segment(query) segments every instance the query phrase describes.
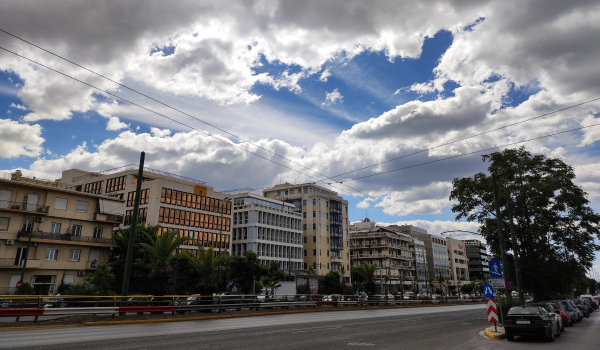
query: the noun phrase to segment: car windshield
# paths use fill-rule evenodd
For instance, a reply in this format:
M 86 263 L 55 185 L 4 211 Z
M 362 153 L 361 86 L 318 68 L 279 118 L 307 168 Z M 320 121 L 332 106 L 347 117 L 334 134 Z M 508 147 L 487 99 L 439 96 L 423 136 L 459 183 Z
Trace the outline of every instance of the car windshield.
M 523 306 L 513 307 L 509 310 L 507 314 L 509 315 L 513 315 L 517 314 L 521 315 L 524 314 L 537 315 L 541 313 L 540 308 L 539 306 L 533 305 L 526 305 L 528 306 Z

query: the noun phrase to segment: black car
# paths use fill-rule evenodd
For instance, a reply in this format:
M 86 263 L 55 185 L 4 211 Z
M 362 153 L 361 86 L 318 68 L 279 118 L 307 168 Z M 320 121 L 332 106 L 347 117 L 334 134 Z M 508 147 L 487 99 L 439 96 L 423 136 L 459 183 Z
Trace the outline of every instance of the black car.
M 504 320 L 506 339 L 510 341 L 514 340 L 514 336 L 544 336 L 550 341 L 554 341 L 555 335 L 560 336 L 560 329 L 555 314 L 550 313 L 543 305 L 535 304 L 529 304 L 522 306 L 517 306 L 510 308 Z

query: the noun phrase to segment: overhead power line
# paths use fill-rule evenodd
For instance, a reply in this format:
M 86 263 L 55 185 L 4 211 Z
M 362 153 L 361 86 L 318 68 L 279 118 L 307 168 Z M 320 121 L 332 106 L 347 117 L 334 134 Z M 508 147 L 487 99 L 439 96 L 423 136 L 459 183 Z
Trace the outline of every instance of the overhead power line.
M 230 146 L 240 149 L 245 152 L 256 156 L 280 166 L 305 176 L 318 181 L 318 178 L 302 172 L 268 158 L 222 139 L 211 134 L 177 120 L 127 99 L 74 77 L 19 54 L 10 50 L 0 46 L 0 49 L 26 60 L 39 66 L 47 69 L 59 74 L 111 96 L 136 106 L 164 118 L 213 138 Z M 372 198 L 374 198 L 359 190 L 347 185 L 343 185 L 357 192 Z M 330 187 L 343 192 L 343 190 L 334 186 L 329 184 Z M 408 219 L 405 215 L 397 214 L 401 217 L 404 217 Z M 406 214 L 414 217 L 411 213 Z M 324 177 L 325 175 L 316 172 Z
M 316 170 L 312 169 L 266 148 L 216 126 L 170 105 L 132 88 L 118 82 L 92 70 L 29 41 L 4 30 L 0 28 L 0 31 L 52 55 L 68 62 L 95 75 L 103 78 L 115 84 L 138 94 L 200 122 L 256 147 L 292 163 L 321 176 L 327 178 L 327 175 L 323 174 Z M 274 161 L 238 146 L 233 145 L 225 141 L 210 134 L 173 119 L 163 114 L 154 111 L 148 108 L 85 82 L 25 57 L 0 46 L 4 50 L 22 58 L 46 68 L 103 92 L 107 94 L 165 118 L 219 140 L 244 151 L 255 155 L 315 180 L 319 179 L 303 173 L 290 167 Z M 360 191 L 342 183 L 340 184 L 361 194 L 366 195 Z M 342 190 L 329 184 L 329 186 L 341 191 Z

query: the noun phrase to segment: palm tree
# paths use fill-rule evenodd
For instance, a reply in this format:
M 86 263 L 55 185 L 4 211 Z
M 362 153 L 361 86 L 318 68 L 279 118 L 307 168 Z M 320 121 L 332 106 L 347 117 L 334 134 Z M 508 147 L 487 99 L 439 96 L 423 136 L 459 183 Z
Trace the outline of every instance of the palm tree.
M 417 275 L 416 274 L 413 278 L 413 290 L 414 296 L 416 296 L 418 291 L 417 292 L 417 287 L 419 280 L 419 276 Z
M 216 292 L 217 290 L 218 268 L 225 256 L 223 253 L 216 255 L 212 246 L 207 249 L 198 244 L 198 257 L 188 256 L 190 264 L 200 275 L 200 279 L 197 286 L 201 294 L 206 294 Z
M 267 296 L 270 295 L 274 298 L 277 288 L 281 287 L 280 280 L 277 276 L 264 276 L 264 275 L 260 277 L 259 284 L 262 288 L 264 288 Z
M 377 264 L 369 265 L 363 261 L 362 266 L 352 268 L 354 272 L 358 273 L 364 281 L 365 291 L 374 294 L 375 292 L 375 275 L 377 268 Z
M 431 295 L 431 289 L 430 287 L 433 282 L 435 279 L 433 277 L 429 277 L 427 280 L 427 289 L 428 295 Z
M 388 283 L 390 280 L 391 279 L 389 274 L 383 277 L 383 281 L 385 286 L 385 293 L 387 296 L 388 292 Z
M 187 240 L 187 237 L 176 237 L 177 232 L 173 231 L 167 231 L 154 239 L 152 236 L 147 235 L 151 242 L 151 244 L 143 243 L 139 244 L 149 253 L 152 263 L 152 269 L 149 276 L 153 281 L 155 287 L 158 292 L 164 294 L 167 286 L 167 280 L 172 276 L 173 269 L 168 262 L 173 253 L 183 242 Z
M 404 281 L 408 281 L 409 279 L 407 277 L 403 276 L 400 279 L 400 281 L 402 289 L 402 296 L 404 296 L 404 292 L 405 290 L 404 285 Z

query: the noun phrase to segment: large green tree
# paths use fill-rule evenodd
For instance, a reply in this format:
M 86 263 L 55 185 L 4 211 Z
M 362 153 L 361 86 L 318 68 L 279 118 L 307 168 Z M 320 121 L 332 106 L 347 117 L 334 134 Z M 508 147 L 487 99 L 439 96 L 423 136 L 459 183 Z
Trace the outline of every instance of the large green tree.
M 513 211 L 516 238 L 521 259 L 523 280 L 525 289 L 532 291 L 535 300 L 541 300 L 559 293 L 572 293 L 574 280 L 591 267 L 595 251 L 600 248 L 594 243 L 594 237 L 599 235 L 600 216 L 589 207 L 586 193 L 574 184 L 575 175 L 572 167 L 560 160 L 532 154 L 524 148 L 506 150 L 483 156 L 483 161 L 490 163 L 488 170 L 490 174 L 478 173 L 471 177 L 454 179 L 450 199 L 455 202 L 452 208 L 457 220 L 477 221 L 481 226 L 480 231 L 487 242 L 492 253 L 499 256 L 500 252 L 491 173 L 497 175 L 505 248 L 511 251 L 512 245 L 506 205 L 509 191 L 514 202 Z M 507 274 L 514 282 L 514 269 L 508 269 Z M 509 253 L 508 258 L 513 262 L 513 254 Z
M 133 254 L 133 260 L 130 283 L 130 294 L 154 294 L 154 289 L 152 284 L 148 283 L 149 277 L 152 270 L 153 263 L 147 250 L 143 248 L 142 244 L 152 244 L 154 238 L 157 237 L 159 226 L 148 226 L 141 223 L 137 225 L 135 239 Z M 129 229 L 119 230 L 115 235 L 117 246 L 114 250 L 112 259 L 109 264 L 112 268 L 115 278 L 114 291 L 120 293 L 122 288 L 130 230 Z
M 355 267 L 352 268 L 352 272 L 356 274 L 358 278 L 355 281 L 357 285 L 361 285 L 364 291 L 370 294 L 376 294 L 376 288 L 375 275 L 377 267 L 377 264 L 370 265 L 364 262 L 363 262 L 361 266 Z
M 212 246 L 207 249 L 198 244 L 198 257 L 188 255 L 188 260 L 191 266 L 199 275 L 197 286 L 198 293 L 205 295 L 209 295 L 218 291 L 217 287 L 218 275 L 218 269 L 226 254 L 216 254 Z

